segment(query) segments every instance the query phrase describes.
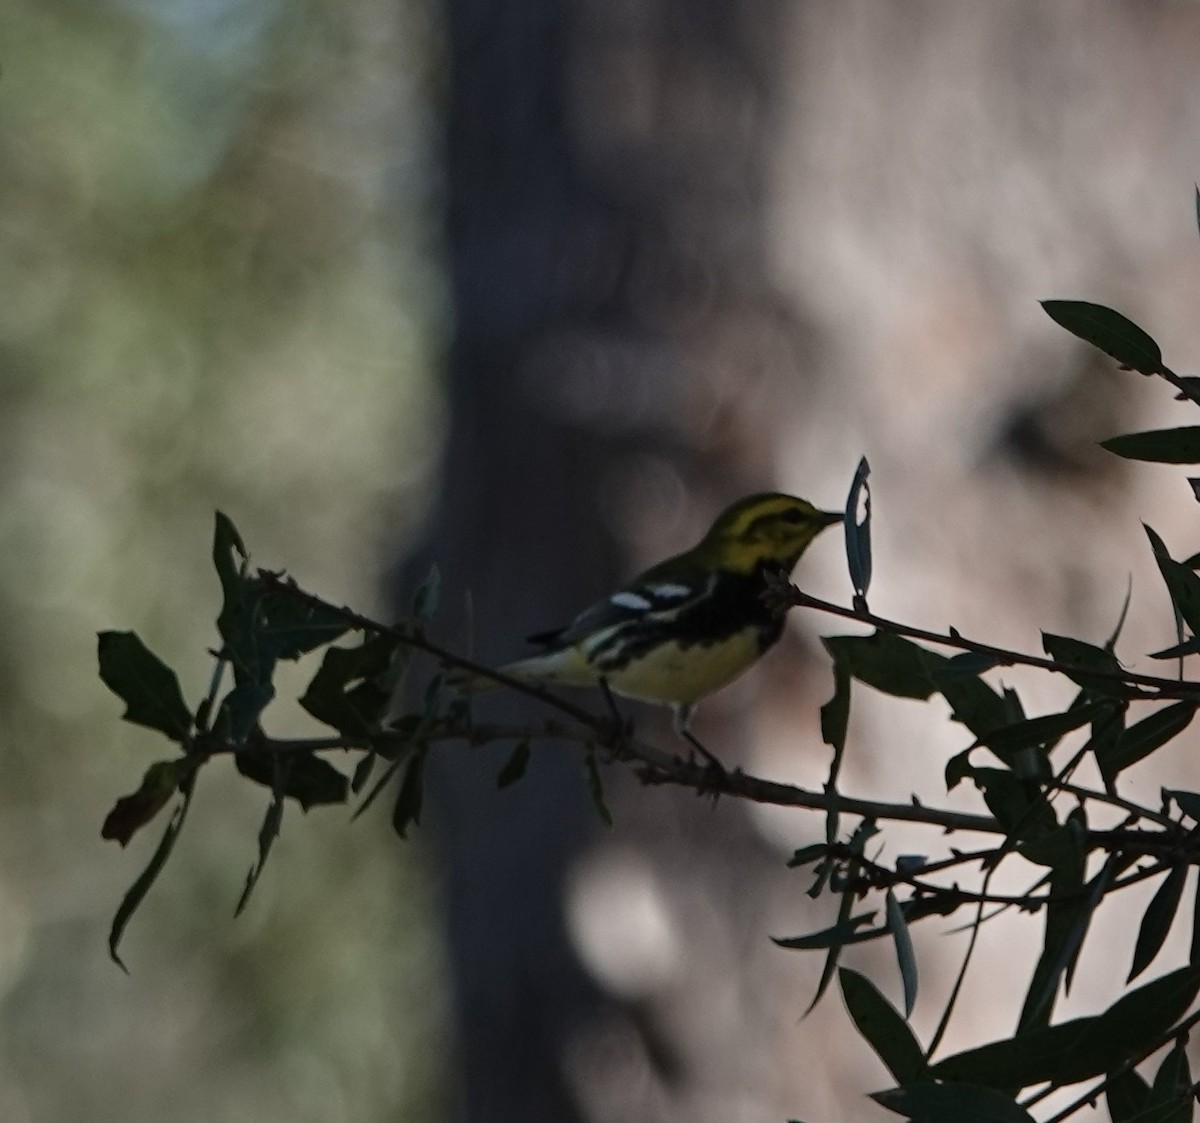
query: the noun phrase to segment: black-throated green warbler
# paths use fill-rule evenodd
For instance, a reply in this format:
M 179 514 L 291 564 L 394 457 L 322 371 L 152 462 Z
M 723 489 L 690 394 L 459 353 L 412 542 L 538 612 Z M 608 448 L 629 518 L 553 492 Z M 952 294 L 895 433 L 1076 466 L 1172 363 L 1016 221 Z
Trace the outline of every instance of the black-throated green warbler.
M 653 566 L 616 591 L 584 610 L 566 627 L 528 637 L 544 651 L 498 668 L 504 674 L 531 682 L 577 686 L 606 686 L 619 695 L 672 706 L 676 730 L 701 748 L 686 728 L 694 705 L 744 672 L 782 636 L 785 612 L 767 603 L 768 574 L 787 576 L 815 537 L 824 529 L 843 520 L 842 513 L 820 511 L 803 499 L 780 493 L 762 493 L 744 498 L 723 511 L 696 547 Z M 477 676 L 464 685 L 479 689 L 498 684 Z

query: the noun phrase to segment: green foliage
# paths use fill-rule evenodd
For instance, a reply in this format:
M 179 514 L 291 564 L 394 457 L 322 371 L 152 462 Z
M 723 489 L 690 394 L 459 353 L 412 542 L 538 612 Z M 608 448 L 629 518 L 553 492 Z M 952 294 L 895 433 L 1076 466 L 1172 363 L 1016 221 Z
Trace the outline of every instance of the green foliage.
M 1200 554 L 1178 562 L 1154 529 L 1145 529 L 1176 620 L 1176 641 L 1154 655 L 1181 661 L 1175 679 L 1129 672 L 1115 650 L 1125 615 L 1105 644 L 1044 632 L 1041 655 L 1025 654 L 877 617 L 865 604 L 871 578 L 869 466 L 863 459 L 850 490 L 845 543 L 854 596 L 850 609 L 820 601 L 782 583 L 771 597 L 857 621 L 871 632 L 825 638 L 835 686 L 820 714 L 821 735 L 831 751 L 828 776 L 819 794 L 728 772 L 640 740 L 626 726 L 527 683 L 506 683 L 552 719 L 511 727 L 479 725 L 454 681 L 479 675 L 481 667 L 429 639 L 442 589 L 436 567 L 413 594 L 408 617 L 389 626 L 331 605 L 275 573 L 251 569 L 245 543 L 228 517 L 217 514 L 212 555 L 223 597 L 216 623 L 221 642 L 207 694 L 193 715 L 175 674 L 131 632 L 104 632 L 99 641 L 100 676 L 124 704 L 123 719 L 165 735 L 178 754 L 150 765 L 137 788 L 114 805 L 101 832 L 121 844 L 173 804 L 159 847 L 116 911 L 109 942 L 115 961 L 124 929 L 165 867 L 182 830 L 199 772 L 224 760 L 270 793 L 237 910 L 245 909 L 277 843 L 289 799 L 304 809 L 356 800 L 358 815 L 394 786 L 392 825 L 402 839 L 421 823 L 426 763 L 443 742 L 509 741 L 514 747 L 494 781 L 500 789 L 521 782 L 537 742 L 547 737 L 576 742 L 586 789 L 602 822 L 614 824 L 604 793 L 602 767 L 630 764 L 647 784 L 681 784 L 708 795 L 761 800 L 824 811 L 823 840 L 796 850 L 788 866 L 811 871 L 810 896 L 837 898 L 821 930 L 774 939 L 779 948 L 824 953 L 813 1006 L 836 979 L 852 1023 L 898 1084 L 873 1096 L 877 1103 L 911 1120 L 1033 1121 L 1030 1110 L 1049 1092 L 1083 1084 L 1077 1098 L 1053 1119 L 1065 1119 L 1104 1095 L 1113 1120 L 1172 1123 L 1192 1118 L 1192 1081 L 1182 1041 L 1200 1018 L 1200 894 L 1187 875 L 1200 861 L 1200 794 L 1173 788 L 1152 808 L 1122 789 L 1127 772 L 1180 737 L 1200 707 L 1200 683 L 1183 675 L 1187 658 L 1200 653 Z M 839 789 L 856 683 L 910 703 L 944 702 L 964 744 L 945 769 L 947 791 L 971 782 L 986 815 L 906 802 L 883 804 L 855 799 Z M 1042 925 L 1041 947 L 1010 1036 L 946 1056 L 942 1044 L 984 922 L 1012 906 Z M 1145 881 L 1156 883 L 1141 916 L 1128 977 L 1101 1013 L 1066 1021 L 1054 1019 L 1104 902 Z M 1120 313 L 1082 301 L 1046 301 L 1054 321 L 1131 369 L 1167 380 L 1186 400 L 1200 405 L 1200 381 L 1171 372 L 1156 341 Z M 921 920 L 963 916 L 972 936 L 954 988 L 928 1045 L 907 1024 L 919 999 L 915 937 Z M 326 735 L 293 741 L 273 738 L 267 729 L 278 663 L 307 656 L 318 663 L 299 701 Z M 970 830 L 990 840 L 982 849 L 886 859 L 885 822 L 918 822 L 939 831 Z M 1200 427 L 1110 437 L 1104 447 L 1124 457 L 1170 464 L 1200 462 Z M 985 677 L 1013 664 L 1037 669 L 1075 684 L 1072 702 L 1049 713 L 1029 714 L 1017 692 Z M 841 964 L 847 948 L 880 939 L 892 942 L 903 999 L 903 1015 L 866 976 Z M 1163 954 L 1169 931 L 1189 904 L 1194 928 L 1188 962 L 1129 990 Z M 1034 873 L 1031 888 L 1010 896 L 991 891 L 992 878 L 1002 866 Z M 326 757 L 358 753 L 349 777 Z M 1085 762 L 1100 783 L 1075 780 Z M 396 710 L 408 696 L 421 699 L 409 713 Z M 409 676 L 425 686 L 400 691 Z M 1022 1089 L 1041 1088 L 1018 1103 Z

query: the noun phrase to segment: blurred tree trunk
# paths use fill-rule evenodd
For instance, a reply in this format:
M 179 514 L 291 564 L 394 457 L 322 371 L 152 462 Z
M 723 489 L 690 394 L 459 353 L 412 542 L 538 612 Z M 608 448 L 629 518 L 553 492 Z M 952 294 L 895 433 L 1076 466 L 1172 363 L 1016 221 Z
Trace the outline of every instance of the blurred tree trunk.
M 779 404 L 772 373 L 795 364 L 800 334 L 762 277 L 763 173 L 772 120 L 777 2 L 647 0 L 631 5 L 575 0 L 452 0 L 447 7 L 450 91 L 446 132 L 446 233 L 453 287 L 454 334 L 448 369 L 449 429 L 441 491 L 427 545 L 446 577 L 443 620 L 486 661 L 521 654 L 523 634 L 561 623 L 629 570 L 630 536 L 657 549 L 655 526 L 666 525 L 676 546 L 731 497 L 770 480 L 772 412 Z M 457 1023 L 460 1118 L 471 1122 L 595 1119 L 580 1097 L 580 1070 L 606 1061 L 571 1050 L 608 1002 L 581 969 L 566 935 L 563 882 L 596 824 L 577 750 L 539 746 L 523 783 L 499 793 L 493 781 L 511 747 L 499 746 L 432 761 L 429 818 L 439 840 Z M 502 713 L 503 700 L 476 702 Z

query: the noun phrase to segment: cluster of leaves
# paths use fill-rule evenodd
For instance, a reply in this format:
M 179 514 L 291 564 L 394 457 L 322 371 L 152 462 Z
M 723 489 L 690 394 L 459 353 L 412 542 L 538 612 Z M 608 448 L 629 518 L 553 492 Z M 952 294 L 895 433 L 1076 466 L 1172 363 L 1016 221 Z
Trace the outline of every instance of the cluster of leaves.
M 175 754 L 150 766 L 136 791 L 116 802 L 102 833 L 124 845 L 137 830 L 171 807 L 159 845 L 117 910 L 109 940 L 114 961 L 127 924 L 167 862 L 182 831 L 201 768 L 227 756 L 245 778 L 270 792 L 256 851 L 236 909 L 244 908 L 270 854 L 289 800 L 305 809 L 357 800 L 359 814 L 396 780 L 393 825 L 402 838 L 421 815 L 424 761 L 438 742 L 510 740 L 515 749 L 496 781 L 502 787 L 520 780 L 536 740 L 549 736 L 577 741 L 596 808 L 608 822 L 597 759 L 629 763 L 644 781 L 824 810 L 825 840 L 795 853 L 791 865 L 813 870 L 812 896 L 832 892 L 839 900 L 836 922 L 822 931 L 775 941 L 784 947 L 824 952 L 825 964 L 814 1005 L 836 979 L 853 1022 L 897 1082 L 874 1099 L 901 1116 L 924 1123 L 978 1119 L 1032 1123 L 1031 1109 L 1056 1090 L 1084 1084 L 1081 1094 L 1047 1122 L 1058 1123 L 1104 1095 L 1115 1123 L 1174 1123 L 1192 1118 L 1196 1093 L 1185 1050 L 1186 1035 L 1200 1019 L 1200 891 L 1192 890 L 1193 939 L 1187 963 L 1121 994 L 1102 1013 L 1052 1025 L 1057 1000 L 1068 991 L 1099 904 L 1133 884 L 1158 883 L 1142 917 L 1126 989 L 1156 961 L 1187 894 L 1187 870 L 1200 862 L 1200 793 L 1168 788 L 1157 807 L 1146 807 L 1120 793 L 1124 773 L 1181 734 L 1200 708 L 1200 682 L 1183 677 L 1184 660 L 1200 651 L 1200 554 L 1177 561 L 1153 529 L 1145 529 L 1178 622 L 1174 641 L 1152 657 L 1179 664 L 1176 678 L 1129 672 L 1115 654 L 1126 611 L 1105 644 L 1044 633 L 1042 655 L 1024 654 L 883 619 L 866 603 L 871 577 L 869 469 L 864 459 L 848 496 L 847 553 L 855 597 L 850 608 L 818 600 L 783 582 L 776 592 L 784 604 L 808 607 L 871 626 L 872 633 L 827 637 L 836 687 L 820 718 L 833 758 L 824 792 L 814 793 L 705 765 L 637 739 L 624 724 L 475 664 L 429 640 L 426 630 L 440 594 L 436 569 L 416 593 L 407 618 L 389 626 L 322 601 L 275 572 L 251 571 L 243 542 L 228 518 L 218 514 L 212 553 L 222 592 L 213 674 L 204 700 L 189 707 L 176 675 L 133 633 L 105 632 L 99 638 L 100 675 L 126 705 L 124 720 L 152 728 L 172 742 Z M 968 783 L 979 791 L 987 816 L 910 803 L 868 804 L 838 791 L 854 683 L 918 702 L 940 697 L 972 740 L 945 768 L 948 791 Z M 1012 907 L 1042 919 L 1042 948 L 1012 1035 L 964 1052 L 938 1056 L 983 922 Z M 1044 309 L 1059 324 L 1130 369 L 1171 382 L 1182 398 L 1200 405 L 1200 379 L 1174 374 L 1152 337 L 1114 310 L 1081 301 L 1047 301 Z M 972 935 L 951 997 L 929 1042 L 921 1043 L 908 1022 L 920 990 L 911 932 L 915 923 L 967 911 Z M 299 703 L 330 735 L 286 742 L 263 729 L 279 662 L 313 656 L 324 653 Z M 463 694 L 447 685 L 455 673 L 483 677 L 535 698 L 552 716 L 534 727 L 476 725 Z M 970 852 L 951 848 L 943 857 L 901 856 L 888 865 L 868 851 L 888 818 L 920 822 L 944 831 L 970 829 L 994 841 Z M 1066 676 L 1078 689 L 1060 713 L 1029 716 L 1016 692 L 987 681 L 989 671 L 1019 664 Z M 1163 463 L 1200 463 L 1200 426 L 1113 437 L 1102 445 L 1120 456 Z M 879 938 L 894 943 L 904 997 L 902 1015 L 866 977 L 840 964 L 844 948 Z M 429 660 L 431 672 L 412 712 L 395 710 L 415 654 Z M 990 891 L 998 869 L 1033 867 L 1029 889 L 1013 896 Z M 1076 770 L 1090 757 L 1099 784 L 1077 783 Z M 333 753 L 358 755 L 348 775 L 328 761 Z M 1160 1056 L 1150 1082 L 1137 1069 Z

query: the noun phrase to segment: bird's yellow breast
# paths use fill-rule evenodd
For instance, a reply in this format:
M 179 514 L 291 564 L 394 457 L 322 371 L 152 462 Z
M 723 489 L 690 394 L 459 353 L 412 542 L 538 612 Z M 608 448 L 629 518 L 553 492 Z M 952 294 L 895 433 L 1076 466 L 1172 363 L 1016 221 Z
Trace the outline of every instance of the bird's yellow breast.
M 692 643 L 685 647 L 673 641 L 657 645 L 625 666 L 606 672 L 607 682 L 616 693 L 641 700 L 689 706 L 735 679 L 757 660 L 761 652 L 761 629 L 747 627 L 712 644 Z

